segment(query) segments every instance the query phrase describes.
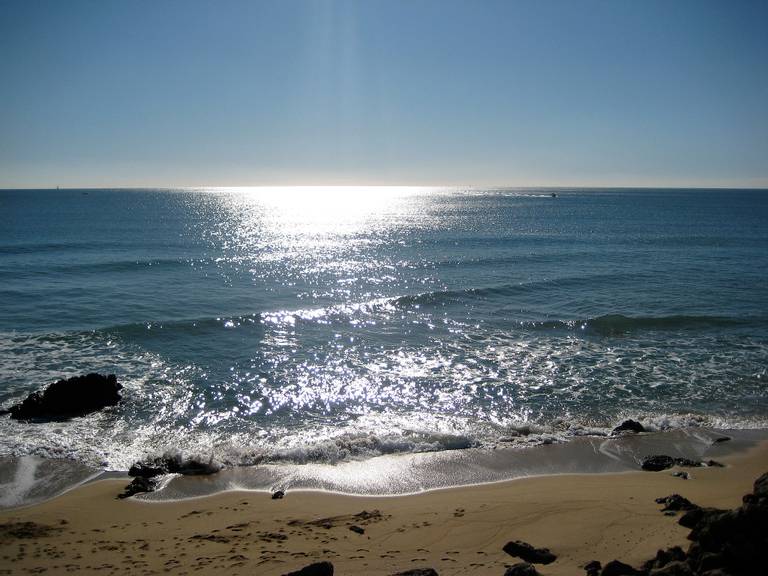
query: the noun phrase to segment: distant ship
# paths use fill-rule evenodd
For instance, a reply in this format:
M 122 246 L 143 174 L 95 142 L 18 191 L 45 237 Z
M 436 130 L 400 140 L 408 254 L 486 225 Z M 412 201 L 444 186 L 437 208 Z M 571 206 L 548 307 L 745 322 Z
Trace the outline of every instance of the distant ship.
M 556 192 L 552 192 L 550 196 L 554 198 L 559 196 L 558 195 Z

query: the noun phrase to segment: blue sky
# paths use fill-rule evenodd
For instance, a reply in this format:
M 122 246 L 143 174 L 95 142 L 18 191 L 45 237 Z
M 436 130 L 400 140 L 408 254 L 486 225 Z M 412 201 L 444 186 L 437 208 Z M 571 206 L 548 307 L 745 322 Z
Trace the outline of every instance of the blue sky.
M 342 184 L 768 186 L 768 1 L 486 1 L 420 0 L 298 1 L 218 1 L 0 0 L 0 187 L 101 186 L 329 185 Z

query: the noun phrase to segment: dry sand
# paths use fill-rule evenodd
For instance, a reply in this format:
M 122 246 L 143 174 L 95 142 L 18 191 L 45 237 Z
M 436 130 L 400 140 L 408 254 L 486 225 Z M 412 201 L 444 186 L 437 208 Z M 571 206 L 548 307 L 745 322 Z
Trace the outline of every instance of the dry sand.
M 280 575 L 319 560 L 331 560 L 338 574 L 387 574 L 419 567 L 434 567 L 440 575 L 467 574 L 503 575 L 506 566 L 519 561 L 501 551 L 506 542 L 517 539 L 550 549 L 559 556 L 555 563 L 537 568 L 544 575 L 584 574 L 580 567 L 594 558 L 604 563 L 617 557 L 634 565 L 653 556 L 656 550 L 677 544 L 685 547 L 687 530 L 677 525 L 676 518 L 662 514 L 653 499 L 676 492 L 701 505 L 729 508 L 739 505 L 743 494 L 751 492 L 753 480 L 768 470 L 768 442 L 723 460 L 727 468 L 688 469 L 693 478 L 687 481 L 671 476 L 671 471 L 592 475 L 560 475 L 441 490 L 410 496 L 388 497 L 358 497 L 318 492 L 288 492 L 283 500 L 273 500 L 265 492 L 228 492 L 201 499 L 161 503 L 114 499 L 127 482 L 109 479 L 86 485 L 40 505 L 0 512 L 0 574 L 74 573 L 123 574 L 217 574 Z M 364 529 L 363 535 L 349 529 L 351 525 Z

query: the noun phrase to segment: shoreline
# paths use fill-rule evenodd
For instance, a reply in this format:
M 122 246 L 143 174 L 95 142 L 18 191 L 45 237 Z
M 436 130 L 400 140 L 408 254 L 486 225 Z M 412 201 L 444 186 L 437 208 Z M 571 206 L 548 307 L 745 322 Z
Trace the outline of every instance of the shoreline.
M 549 549 L 559 557 L 553 564 L 536 567 L 543 576 L 584 573 L 580 567 L 593 559 L 605 563 L 616 558 L 635 565 L 653 556 L 657 549 L 686 544 L 687 530 L 662 513 L 654 500 L 676 492 L 703 506 L 731 508 L 740 504 L 742 495 L 751 491 L 753 481 L 768 469 L 768 440 L 743 451 L 720 458 L 728 467 L 684 469 L 693 476 L 689 481 L 671 476 L 674 470 L 591 474 L 556 474 L 434 490 L 412 495 L 388 496 L 347 495 L 315 490 L 289 490 L 283 499 L 273 500 L 266 492 L 233 490 L 199 498 L 171 501 L 115 500 L 125 481 L 113 479 L 91 481 L 46 502 L 0 512 L 0 574 L 77 572 L 99 574 L 137 573 L 142 574 L 283 574 L 320 560 L 331 560 L 338 574 L 388 574 L 419 567 L 432 567 L 440 574 L 503 574 L 505 567 L 518 561 L 501 550 L 506 542 L 519 539 Z M 31 522 L 23 538 L 8 535 L 8 523 Z M 363 535 L 350 530 L 351 525 L 363 529 Z
M 211 496 L 232 491 L 311 491 L 353 496 L 388 497 L 416 495 L 436 490 L 480 486 L 526 478 L 539 478 L 553 475 L 626 473 L 639 470 L 642 457 L 659 454 L 696 460 L 719 459 L 743 452 L 768 439 L 768 429 L 677 428 L 663 431 L 611 436 L 584 436 L 550 444 L 532 444 L 500 445 L 493 448 L 474 448 L 380 455 L 371 458 L 333 463 L 320 462 L 300 464 L 290 462 L 226 467 L 212 474 L 195 475 L 173 474 L 163 477 L 156 492 L 136 494 L 135 499 L 164 502 Z M 46 502 L 81 486 L 103 480 L 116 479 L 127 484 L 132 480 L 127 471 L 94 469 L 75 461 L 25 456 L 17 458 L 0 457 L 0 511 L 17 509 Z

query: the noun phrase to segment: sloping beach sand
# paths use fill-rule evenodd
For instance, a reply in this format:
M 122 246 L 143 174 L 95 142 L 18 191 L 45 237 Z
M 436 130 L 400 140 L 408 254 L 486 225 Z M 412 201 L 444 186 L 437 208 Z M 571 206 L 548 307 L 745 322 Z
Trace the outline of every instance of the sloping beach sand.
M 360 497 L 312 491 L 289 491 L 282 500 L 272 500 L 266 492 L 227 492 L 204 498 L 164 503 L 114 499 L 127 482 L 123 480 L 104 480 L 85 485 L 47 502 L 24 508 L 0 512 L 0 573 L 5 574 L 182 574 L 280 575 L 320 560 L 332 561 L 336 574 L 389 574 L 420 567 L 432 567 L 440 574 L 503 574 L 506 566 L 519 561 L 501 550 L 509 540 L 523 540 L 539 547 L 549 547 L 558 557 L 555 563 L 537 568 L 544 576 L 583 574 L 582 565 L 595 559 L 604 563 L 616 558 L 635 565 L 653 556 L 657 549 L 686 544 L 687 529 L 678 526 L 676 517 L 664 515 L 653 499 L 676 492 L 701 505 L 728 508 L 740 505 L 742 495 L 751 491 L 754 479 L 768 470 L 768 442 L 745 451 L 722 459 L 728 467 L 687 469 L 693 477 L 688 481 L 670 475 L 675 470 L 615 474 L 559 475 L 440 490 L 415 495 L 392 497 Z M 349 529 L 352 525 L 364 529 L 362 534 Z

